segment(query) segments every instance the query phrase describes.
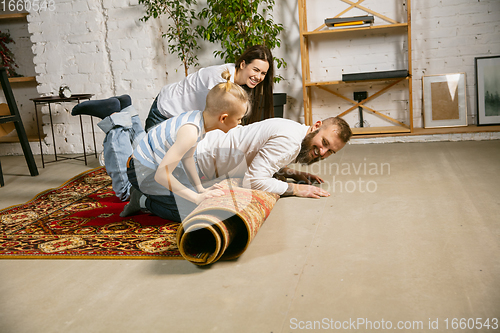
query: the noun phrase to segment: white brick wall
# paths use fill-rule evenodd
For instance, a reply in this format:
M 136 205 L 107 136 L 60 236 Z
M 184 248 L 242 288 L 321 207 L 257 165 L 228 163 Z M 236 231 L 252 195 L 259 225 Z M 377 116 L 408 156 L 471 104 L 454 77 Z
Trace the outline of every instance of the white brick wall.
M 69 85 L 73 93 L 91 93 L 98 99 L 105 98 L 126 93 L 130 94 L 136 107 L 141 111 L 141 118 L 145 119 L 150 106 L 160 87 L 166 83 L 164 74 L 166 70 L 157 65 L 157 57 L 165 58 L 163 51 L 158 55 L 157 40 L 161 40 L 155 21 L 147 24 L 138 21 L 143 15 L 143 7 L 138 5 L 138 1 L 110 1 L 87 0 L 83 1 L 56 1 L 56 11 L 47 11 L 33 12 L 28 18 L 31 36 L 34 66 L 39 84 L 37 88 L 39 95 L 56 95 L 61 84 Z M 57 150 L 61 153 L 82 153 L 80 122 L 78 118 L 69 115 L 75 103 L 64 103 L 60 106 L 52 107 Z M 53 151 L 52 137 L 47 107 L 43 107 L 44 120 L 43 131 L 47 136 L 44 142 L 44 150 L 47 154 Z M 86 146 L 88 150 L 93 150 L 91 130 L 89 117 L 83 117 Z M 98 150 L 102 149 L 103 132 L 95 126 Z M 6 147 L 7 154 L 13 151 L 10 147 Z
M 139 21 L 145 11 L 137 0 L 92 0 L 68 1 L 58 0 L 55 12 L 43 11 L 28 16 L 38 86 L 38 93 L 42 95 L 56 94 L 61 84 L 68 84 L 74 93 L 93 93 L 97 99 L 129 93 L 143 120 L 147 117 L 150 105 L 163 85 L 183 79 L 183 68 L 175 55 L 168 54 L 165 39 L 161 38 L 161 31 L 165 29 L 166 19 L 151 20 L 145 23 Z M 467 76 L 468 123 L 475 123 L 474 57 L 500 54 L 500 0 L 443 0 L 438 1 L 412 1 L 412 36 L 414 125 L 421 128 L 422 94 L 421 80 L 423 75 L 465 72 Z M 406 68 L 406 44 L 398 34 L 386 31 L 368 39 L 368 33 L 339 35 L 334 42 L 319 36 L 311 46 L 311 66 L 314 80 L 340 80 L 342 73 Z M 275 86 L 275 91 L 288 93 L 285 117 L 303 122 L 302 82 L 297 0 L 276 1 L 274 20 L 283 24 L 287 30 L 282 34 L 282 47 L 274 51 L 275 56 L 282 57 L 288 62 L 288 68 L 277 71 L 286 79 Z M 401 121 L 408 123 L 405 85 L 400 85 L 388 94 L 371 101 L 368 105 Z M 82 148 L 76 141 L 77 137 L 64 137 L 70 134 L 80 133 L 78 118 L 68 115 L 73 104 L 65 104 L 60 108 L 65 117 L 57 117 L 57 129 L 62 138 L 57 144 L 61 153 L 80 153 Z M 323 23 L 325 17 L 332 16 L 349 6 L 339 1 L 329 0 L 309 0 L 308 5 L 308 18 L 310 31 Z M 323 91 L 314 88 L 313 119 L 317 120 L 344 110 L 351 104 Z M 362 4 L 398 21 L 405 21 L 405 12 L 399 0 L 370 0 Z M 202 49 L 198 55 L 201 66 L 220 64 L 221 59 L 214 59 L 212 52 L 218 47 L 202 41 Z M 365 118 L 372 126 L 388 124 L 377 117 L 367 114 Z M 50 129 L 45 121 L 44 130 L 48 135 L 45 149 L 52 151 Z M 332 87 L 352 99 L 352 87 Z M 374 93 L 375 83 L 354 88 Z M 353 111 L 346 117 L 352 125 L 357 122 L 357 112 Z M 103 141 L 102 132 L 96 127 L 98 144 Z M 353 10 L 348 15 L 366 15 L 363 11 Z M 86 142 L 91 142 L 90 137 L 86 132 Z M 2 144 L 0 154 L 5 150 Z M 439 137 L 445 141 L 449 137 Z M 483 137 L 495 137 L 489 134 Z M 376 18 L 376 23 L 383 22 Z
M 477 123 L 476 116 L 474 58 L 479 56 L 500 55 L 500 1 L 494 0 L 444 0 L 437 2 L 414 2 L 412 14 L 413 50 L 413 67 L 414 83 L 414 124 L 417 128 L 422 126 L 422 101 L 421 80 L 423 75 L 441 74 L 465 72 L 467 81 L 467 95 L 468 123 Z

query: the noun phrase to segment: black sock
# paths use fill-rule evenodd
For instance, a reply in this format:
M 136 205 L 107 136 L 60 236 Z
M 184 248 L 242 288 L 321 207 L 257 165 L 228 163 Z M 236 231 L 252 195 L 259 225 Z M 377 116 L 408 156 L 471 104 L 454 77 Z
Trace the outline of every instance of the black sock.
M 125 206 L 123 210 L 120 214 L 120 217 L 125 217 L 136 214 L 137 213 L 141 211 L 140 203 L 140 199 L 143 194 L 132 186 L 130 189 L 130 199 L 129 203 Z
M 125 94 L 120 96 L 115 96 L 120 102 L 120 110 L 122 110 L 127 107 L 131 105 L 132 104 L 130 95 Z
M 76 115 L 88 115 L 98 117 L 103 119 L 112 114 L 120 111 L 120 101 L 116 98 L 111 98 L 100 100 L 92 100 L 83 102 L 76 105 L 72 110 L 71 114 L 75 116 Z

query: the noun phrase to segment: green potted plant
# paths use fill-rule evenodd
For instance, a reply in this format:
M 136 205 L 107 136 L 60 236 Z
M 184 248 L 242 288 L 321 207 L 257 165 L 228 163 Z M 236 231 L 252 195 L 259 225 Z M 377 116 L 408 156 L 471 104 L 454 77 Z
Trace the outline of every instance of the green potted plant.
M 196 14 L 194 7 L 196 4 L 196 0 L 179 0 L 175 1 L 169 0 L 138 0 L 142 4 L 146 7 L 146 15 L 140 20 L 145 21 L 152 17 L 155 18 L 164 15 L 169 18 L 172 23 L 168 25 L 167 31 L 161 36 L 169 41 L 168 49 L 171 54 L 177 54 L 178 58 L 182 61 L 186 77 L 189 73 L 189 67 L 198 65 L 196 51 L 200 48 L 198 45 L 196 32 L 193 26 L 193 21 L 197 20 Z
M 214 55 L 223 59 L 226 63 L 235 62 L 237 57 L 242 54 L 248 47 L 259 44 L 264 45 L 272 50 L 280 47 L 281 41 L 278 36 L 284 29 L 282 24 L 275 23 L 271 14 L 275 4 L 275 0 L 207 0 L 207 7 L 203 8 L 199 15 L 199 20 L 206 20 L 206 26 L 198 26 L 197 31 L 202 38 L 208 41 L 219 44 L 223 50 L 214 50 Z M 286 102 L 286 94 L 274 94 L 274 107 L 276 115 L 283 115 L 283 106 Z M 277 69 L 287 66 L 283 58 L 274 57 Z M 274 78 L 275 83 L 284 79 L 279 75 Z

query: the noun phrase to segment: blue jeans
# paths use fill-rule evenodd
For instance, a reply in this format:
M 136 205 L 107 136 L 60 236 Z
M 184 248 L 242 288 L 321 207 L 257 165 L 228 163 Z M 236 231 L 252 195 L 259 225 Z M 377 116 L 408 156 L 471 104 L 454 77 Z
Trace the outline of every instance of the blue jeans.
M 115 193 L 120 200 L 125 201 L 129 201 L 130 189 L 131 184 L 128 179 L 126 166 L 128 158 L 132 155 L 136 143 L 146 134 L 141 124 L 137 112 L 133 106 L 129 106 L 118 113 L 115 113 L 103 119 L 97 124 L 106 134 L 103 144 L 104 148 L 104 157 L 106 170 L 112 181 L 112 186 Z
M 145 129 L 148 133 L 150 129 L 160 123 L 168 119 L 163 115 L 162 115 L 158 109 L 157 102 L 158 97 L 156 97 L 150 109 L 150 111 L 146 120 L 145 125 Z
M 196 208 L 196 204 L 170 192 L 169 190 L 157 183 L 154 179 L 155 170 L 152 170 L 144 166 L 132 157 L 129 157 L 127 164 L 127 172 L 128 178 L 132 186 L 146 196 L 145 205 L 150 212 L 155 215 L 168 220 L 176 222 L 180 222 Z M 189 188 L 184 175 L 179 175 L 180 181 Z M 184 171 L 179 169 L 177 173 L 184 173 Z
M 146 135 L 137 112 L 132 105 L 118 113 L 111 114 L 97 124 L 106 134 L 104 142 L 104 157 L 106 170 L 112 181 L 112 186 L 115 193 L 120 200 L 129 201 L 131 185 L 135 187 L 146 196 L 145 206 L 151 213 L 168 220 L 179 222 L 187 216 L 197 205 L 172 193 L 154 181 L 154 170 L 139 166 L 139 182 L 136 174 L 137 168 L 133 167 L 133 176 L 127 163 L 139 141 Z M 192 188 L 182 168 L 175 168 L 174 175 L 185 187 Z M 130 159 L 132 166 L 134 159 Z

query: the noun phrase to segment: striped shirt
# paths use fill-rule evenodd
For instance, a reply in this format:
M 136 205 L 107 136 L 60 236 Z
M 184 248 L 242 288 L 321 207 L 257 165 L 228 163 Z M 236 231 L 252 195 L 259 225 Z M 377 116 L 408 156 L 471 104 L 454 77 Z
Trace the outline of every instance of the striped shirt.
M 178 131 L 184 124 L 192 124 L 196 126 L 198 130 L 198 135 L 197 142 L 199 142 L 205 135 L 203 116 L 202 111 L 189 111 L 167 120 L 159 124 L 150 130 L 139 143 L 134 152 L 134 156 L 140 163 L 149 168 L 156 169 L 163 159 L 167 151 L 176 141 Z

